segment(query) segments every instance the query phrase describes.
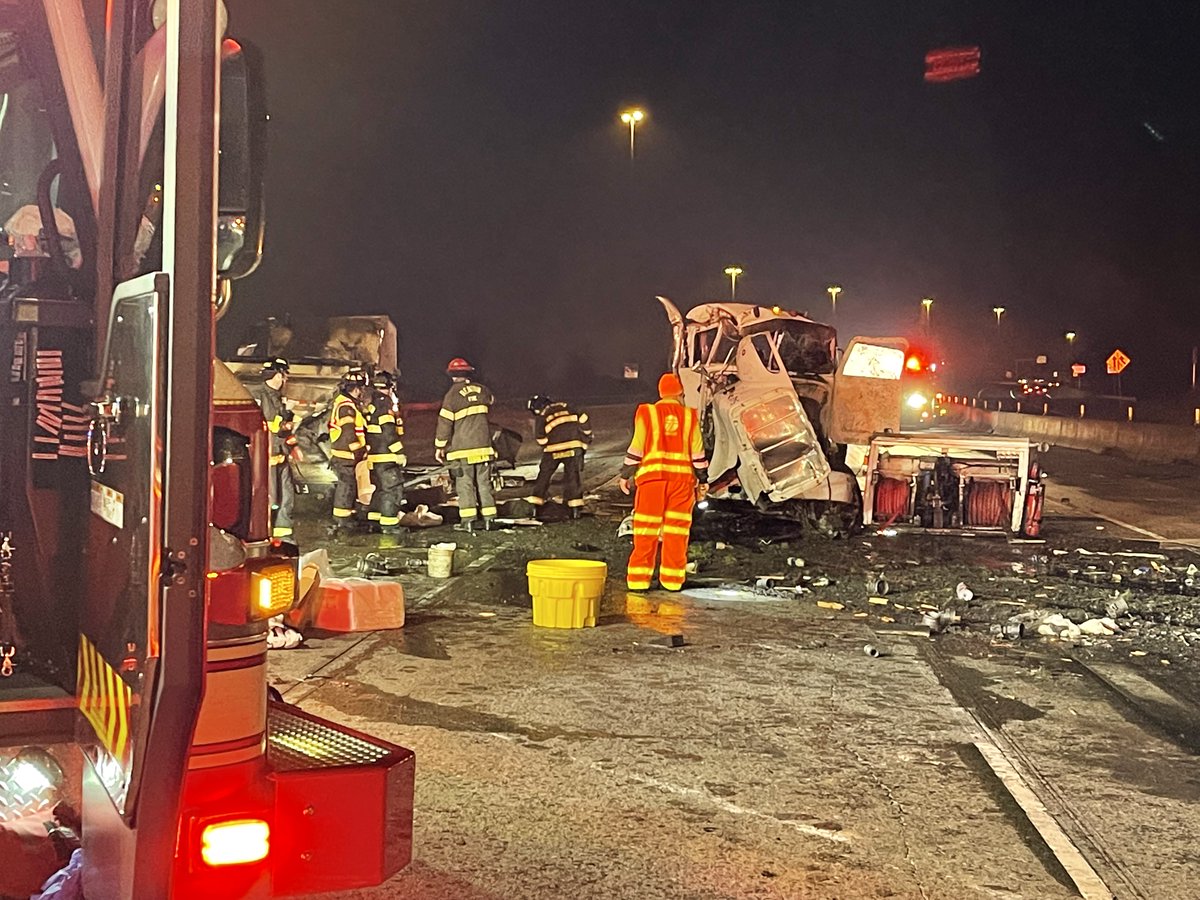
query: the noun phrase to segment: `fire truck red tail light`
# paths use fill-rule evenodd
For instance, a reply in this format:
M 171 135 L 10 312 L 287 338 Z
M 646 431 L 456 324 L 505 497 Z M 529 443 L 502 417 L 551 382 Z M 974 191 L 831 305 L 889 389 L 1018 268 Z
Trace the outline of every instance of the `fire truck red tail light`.
M 211 823 L 205 826 L 201 834 L 200 858 L 207 866 L 216 867 L 246 864 L 261 861 L 268 856 L 270 848 L 270 825 L 261 819 L 241 819 Z
M 907 357 L 905 364 L 906 369 L 911 372 L 919 372 L 922 370 L 923 366 L 921 359 L 915 355 L 911 355 Z

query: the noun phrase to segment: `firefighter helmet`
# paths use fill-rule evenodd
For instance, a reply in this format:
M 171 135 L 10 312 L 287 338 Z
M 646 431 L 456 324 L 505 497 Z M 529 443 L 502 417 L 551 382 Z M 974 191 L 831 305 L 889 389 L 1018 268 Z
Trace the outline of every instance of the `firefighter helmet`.
M 369 385 L 370 381 L 368 374 L 364 369 L 356 367 L 351 369 L 344 373 L 339 383 L 339 389 L 343 392 L 348 392 Z
M 391 373 L 384 370 L 380 370 L 375 372 L 371 380 L 372 386 L 383 391 L 390 391 L 395 387 L 396 381 L 395 376 Z
M 447 374 L 452 375 L 464 375 L 475 372 L 475 368 L 464 358 L 458 357 L 451 360 L 447 365 Z
M 262 366 L 262 373 L 268 377 L 276 373 L 288 374 L 290 370 L 290 364 L 286 359 L 277 357 L 265 361 Z
M 527 402 L 527 409 L 535 415 L 540 415 L 551 402 L 549 398 L 541 395 L 533 395 Z

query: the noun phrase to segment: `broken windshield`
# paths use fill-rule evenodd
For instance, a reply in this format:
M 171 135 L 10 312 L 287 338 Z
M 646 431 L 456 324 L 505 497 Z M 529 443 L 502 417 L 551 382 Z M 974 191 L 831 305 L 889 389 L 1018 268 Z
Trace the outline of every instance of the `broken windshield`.
M 780 321 L 768 323 L 779 355 L 789 375 L 830 374 L 836 370 L 836 332 L 832 327 L 813 322 L 799 321 Z

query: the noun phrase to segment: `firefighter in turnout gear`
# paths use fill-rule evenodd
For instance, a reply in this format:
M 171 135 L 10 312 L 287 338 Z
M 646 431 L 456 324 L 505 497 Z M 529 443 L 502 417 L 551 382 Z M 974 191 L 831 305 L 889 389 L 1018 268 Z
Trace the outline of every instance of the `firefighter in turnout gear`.
M 330 464 L 337 480 L 333 492 L 332 514 L 335 528 L 342 529 L 350 527 L 358 492 L 356 466 L 366 459 L 365 420 L 360 407 L 369 388 L 369 380 L 366 372 L 360 369 L 352 369 L 344 375 L 339 385 L 339 391 L 332 405 L 329 423 L 329 432 L 331 457 Z
M 531 493 L 524 500 L 538 507 L 544 506 L 549 496 L 551 479 L 561 463 L 563 469 L 563 499 L 573 518 L 578 518 L 583 508 L 582 471 L 583 457 L 593 437 L 587 413 L 573 409 L 568 403 L 534 395 L 527 403 L 527 408 L 535 416 L 534 437 L 543 450 L 538 476 Z
M 289 458 L 298 453 L 297 441 L 293 432 L 294 414 L 286 407 L 283 394 L 290 367 L 286 359 L 276 358 L 264 362 L 262 369 L 262 382 L 251 387 L 251 393 L 261 409 L 270 435 L 270 471 L 269 492 L 272 511 L 272 536 L 278 538 L 291 537 L 293 533 L 293 513 L 295 493 L 295 481 Z
M 486 530 L 497 513 L 491 485 L 491 460 L 497 455 L 492 447 L 489 413 L 493 398 L 491 391 L 471 378 L 475 370 L 465 359 L 455 358 L 446 366 L 453 383 L 444 398 L 440 409 L 435 438 L 435 457 L 440 462 L 446 463 L 455 480 L 461 522 L 469 530 L 474 529 L 476 517 L 482 519 L 482 526 Z
M 395 379 L 390 373 L 380 371 L 372 378 L 370 398 L 365 413 L 366 442 L 371 481 L 375 488 L 368 517 L 370 521 L 377 523 L 382 533 L 395 533 L 399 531 L 399 518 L 403 497 L 403 467 L 407 464 L 402 442 L 403 422 L 395 390 Z
M 659 381 L 660 400 L 654 404 L 641 404 L 635 413 L 634 432 L 620 475 L 620 489 L 630 494 L 630 479 L 636 484 L 633 520 L 633 548 L 627 565 L 627 586 L 632 590 L 645 590 L 650 588 L 661 539 L 661 557 L 658 561 L 659 584 L 666 590 L 677 591 L 683 587 L 686 574 L 687 554 L 693 505 L 707 493 L 707 460 L 703 447 L 697 411 L 682 405 L 683 389 L 678 376 L 667 372 Z

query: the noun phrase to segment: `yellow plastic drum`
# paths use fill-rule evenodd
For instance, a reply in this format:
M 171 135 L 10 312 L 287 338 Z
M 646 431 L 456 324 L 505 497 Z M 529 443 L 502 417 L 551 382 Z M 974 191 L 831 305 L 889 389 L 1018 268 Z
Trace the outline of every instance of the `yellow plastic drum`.
M 607 572 L 607 563 L 591 560 L 567 559 L 529 560 L 527 567 L 529 590 L 533 600 L 533 623 L 537 626 L 553 628 L 578 628 L 595 626 Z

